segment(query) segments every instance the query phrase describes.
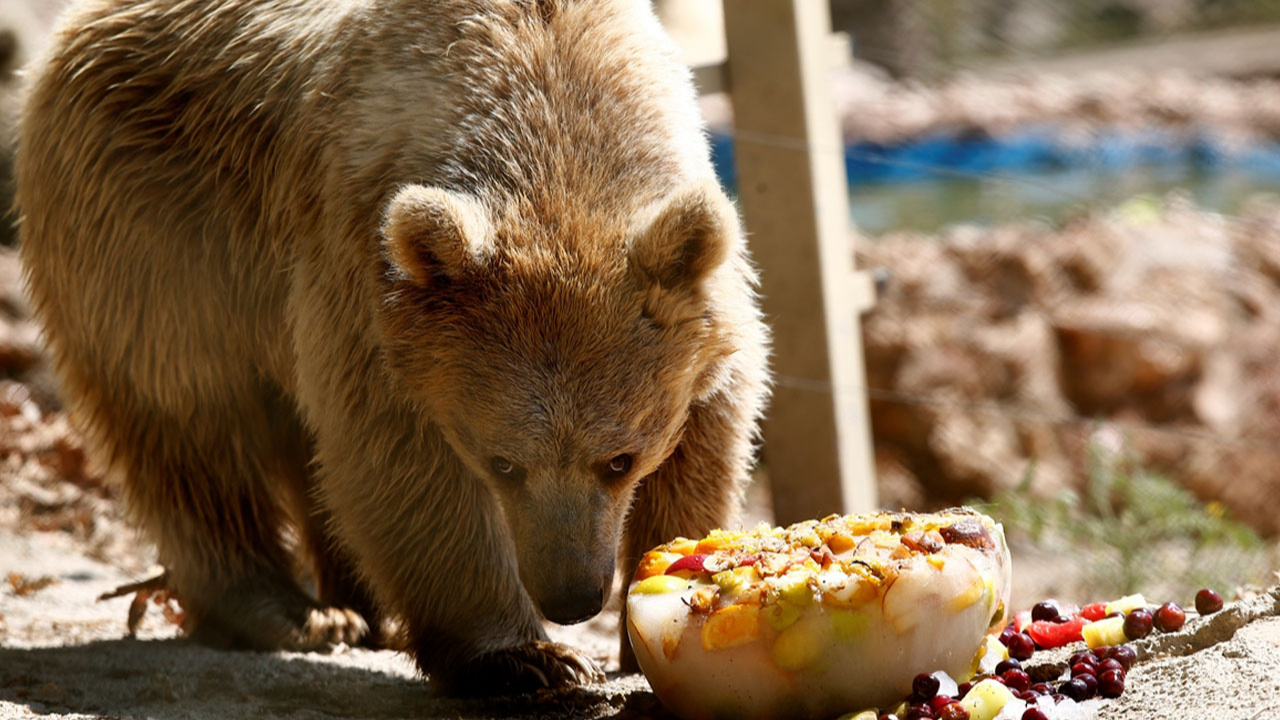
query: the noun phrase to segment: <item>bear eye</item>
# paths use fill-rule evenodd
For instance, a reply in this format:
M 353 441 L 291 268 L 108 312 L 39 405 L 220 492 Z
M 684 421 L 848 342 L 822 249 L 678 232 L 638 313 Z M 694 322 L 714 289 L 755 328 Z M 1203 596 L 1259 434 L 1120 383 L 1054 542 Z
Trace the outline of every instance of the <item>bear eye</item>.
M 620 477 L 628 473 L 632 466 L 632 455 L 623 453 L 616 456 L 609 460 L 607 464 L 607 472 L 610 477 Z
M 498 476 L 505 477 L 514 477 L 517 473 L 517 469 L 516 465 L 506 458 L 500 456 L 496 456 L 491 459 L 490 464 L 491 468 Z

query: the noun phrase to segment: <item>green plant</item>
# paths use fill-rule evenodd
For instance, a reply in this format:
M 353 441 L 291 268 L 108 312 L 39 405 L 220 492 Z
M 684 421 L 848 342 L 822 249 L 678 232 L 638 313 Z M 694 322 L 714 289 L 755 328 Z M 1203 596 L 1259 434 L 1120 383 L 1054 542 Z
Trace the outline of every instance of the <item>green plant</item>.
M 998 493 L 989 501 L 979 501 L 972 504 L 1003 523 L 1012 543 L 1025 542 L 1078 565 L 1082 597 L 1109 598 L 1141 591 L 1150 597 L 1189 601 L 1200 586 L 1229 590 L 1241 584 L 1262 582 L 1270 568 L 1273 552 L 1252 529 L 1229 518 L 1220 502 L 1201 503 L 1194 495 L 1162 475 L 1137 465 L 1128 457 L 1090 447 L 1086 480 L 1080 491 L 1066 490 L 1046 499 L 1031 492 L 1035 469 L 1030 467 L 1016 488 Z

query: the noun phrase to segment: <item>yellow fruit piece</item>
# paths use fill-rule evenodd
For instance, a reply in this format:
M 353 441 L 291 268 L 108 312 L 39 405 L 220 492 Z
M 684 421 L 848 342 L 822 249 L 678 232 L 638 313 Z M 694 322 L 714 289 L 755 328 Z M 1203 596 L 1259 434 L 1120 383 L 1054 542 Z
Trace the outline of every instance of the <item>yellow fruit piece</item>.
M 634 581 L 641 581 L 651 577 L 663 575 L 671 564 L 682 555 L 655 550 L 645 553 L 638 566 L 634 577 Z
M 779 600 L 764 606 L 762 612 L 766 621 L 775 631 L 781 632 L 796 622 L 803 613 L 802 608 L 785 600 Z
M 851 713 L 841 716 L 836 720 L 876 720 L 879 716 L 875 710 L 865 710 L 854 713 Z
M 985 581 L 979 576 L 966 590 L 952 598 L 948 602 L 948 609 L 952 612 L 959 612 L 964 610 L 971 606 L 982 598 L 987 590 L 989 581 Z
M 1120 645 L 1128 641 L 1124 631 L 1124 617 L 1107 617 L 1094 622 L 1085 624 L 1081 630 L 1083 637 L 1089 648 L 1093 649 L 1099 647 Z
M 946 562 L 945 558 L 938 555 L 930 555 L 926 557 L 929 564 L 939 570 L 943 569 Z
M 630 593 L 635 594 L 659 594 L 671 592 L 683 591 L 689 587 L 689 581 L 675 576 L 657 575 L 645 579 L 635 584 Z
M 960 702 L 969 712 L 969 720 L 993 720 L 1000 712 L 1003 707 L 1014 697 L 1012 692 L 1003 684 L 993 679 L 987 679 L 975 684 Z
M 693 554 L 696 550 L 698 543 L 696 540 L 680 537 L 667 544 L 668 550 L 672 553 L 678 554 L 682 556 Z
M 697 553 L 701 553 L 708 554 L 724 548 L 742 537 L 743 533 L 735 531 L 713 530 L 709 535 L 698 542 L 695 549 Z
M 795 623 L 779 634 L 773 646 L 772 653 L 774 664 L 781 669 L 792 671 L 803 670 L 812 666 L 821 658 L 823 649 L 822 635 L 812 622 Z
M 1109 615 L 1115 612 L 1120 612 L 1126 614 L 1135 609 L 1146 607 L 1147 603 L 1143 595 L 1139 593 L 1123 597 L 1107 604 L 1105 608 L 1105 613 Z
M 984 637 L 983 642 L 973 659 L 971 675 L 981 674 L 993 674 L 995 668 L 1000 662 L 1009 658 L 1008 650 L 1004 644 L 1000 642 L 997 636 L 988 634 Z
M 827 538 L 827 544 L 833 553 L 838 554 L 848 551 L 854 548 L 856 544 L 852 536 L 845 533 L 836 533 Z
M 712 613 L 704 622 L 701 633 L 701 641 L 705 650 L 710 651 L 728 648 L 747 643 L 755 639 L 759 634 L 760 607 L 756 605 L 739 605 L 726 606 Z
M 835 610 L 830 613 L 833 636 L 838 640 L 847 642 L 858 639 L 870 625 L 870 618 L 865 613 L 849 610 Z

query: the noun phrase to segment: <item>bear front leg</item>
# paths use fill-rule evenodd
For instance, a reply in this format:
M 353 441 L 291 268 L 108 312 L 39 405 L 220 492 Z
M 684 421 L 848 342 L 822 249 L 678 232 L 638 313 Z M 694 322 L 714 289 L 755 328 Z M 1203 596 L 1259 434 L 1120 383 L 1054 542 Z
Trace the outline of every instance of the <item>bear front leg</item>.
M 751 466 L 758 404 L 730 391 L 712 397 L 707 403 L 692 407 L 680 442 L 670 457 L 652 474 L 641 481 L 628 516 L 620 561 L 625 589 L 641 557 L 655 546 L 679 536 L 699 538 L 729 521 L 748 479 Z M 626 631 L 626 605 L 622 605 L 620 659 L 623 672 L 639 671 Z
M 337 438 L 320 433 L 323 497 L 342 540 L 383 605 L 404 620 L 407 648 L 425 674 L 446 693 L 501 695 L 601 681 L 604 674 L 592 660 L 574 648 L 549 641 L 536 608 L 520 582 L 515 557 L 500 508 L 485 483 L 469 472 L 435 430 L 425 427 L 398 438 L 386 439 L 388 429 L 416 425 L 413 418 L 381 426 L 381 434 L 351 432 Z

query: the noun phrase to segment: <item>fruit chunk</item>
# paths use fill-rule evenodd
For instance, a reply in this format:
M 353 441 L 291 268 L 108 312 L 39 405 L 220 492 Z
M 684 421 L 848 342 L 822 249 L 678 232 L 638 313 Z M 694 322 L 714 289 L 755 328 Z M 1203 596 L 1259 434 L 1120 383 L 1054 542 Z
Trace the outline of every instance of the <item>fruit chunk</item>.
M 1090 649 L 1123 644 L 1128 639 L 1125 634 L 1125 617 L 1109 617 L 1086 625 L 1082 629 L 1082 636 Z
M 662 575 L 673 562 L 680 558 L 678 554 L 654 550 L 645 553 L 638 566 L 633 581 L 641 581 L 653 576 Z
M 772 658 L 775 665 L 784 670 L 797 671 L 813 666 L 821 657 L 824 649 L 823 634 L 813 621 L 794 623 L 778 635 L 772 649 Z
M 992 674 L 998 665 L 1009 658 L 1007 647 L 995 636 L 987 635 L 984 639 L 983 644 L 975 658 L 975 674 Z
M 969 712 L 970 720 L 994 720 L 1006 704 L 1014 698 L 1012 691 L 1000 682 L 993 679 L 988 679 L 975 684 L 960 702 Z
M 688 581 L 680 577 L 665 575 L 656 575 L 642 580 L 634 585 L 631 592 L 642 594 L 656 594 L 681 591 L 689 587 Z
M 710 651 L 728 648 L 747 643 L 755 639 L 760 631 L 759 625 L 760 609 L 758 605 L 740 605 L 727 606 L 715 611 L 706 620 L 702 628 L 701 638 L 704 649 Z
M 1141 593 L 1123 597 L 1107 604 L 1104 612 L 1108 615 L 1118 612 L 1127 614 L 1138 608 L 1143 608 L 1147 605 L 1147 601 Z
M 1082 629 L 1088 622 L 1083 618 L 1077 617 L 1062 623 L 1041 620 L 1035 621 L 1028 627 L 1028 633 L 1038 646 L 1045 648 L 1054 648 L 1063 646 L 1083 639 Z
M 692 554 L 675 559 L 665 570 L 665 574 L 670 575 L 681 571 L 692 572 L 705 572 L 704 563 L 708 556 L 705 554 Z
M 1108 603 L 1102 602 L 1097 602 L 1086 605 L 1080 609 L 1080 616 L 1091 622 L 1095 622 L 1104 618 L 1108 615 L 1106 608 Z

